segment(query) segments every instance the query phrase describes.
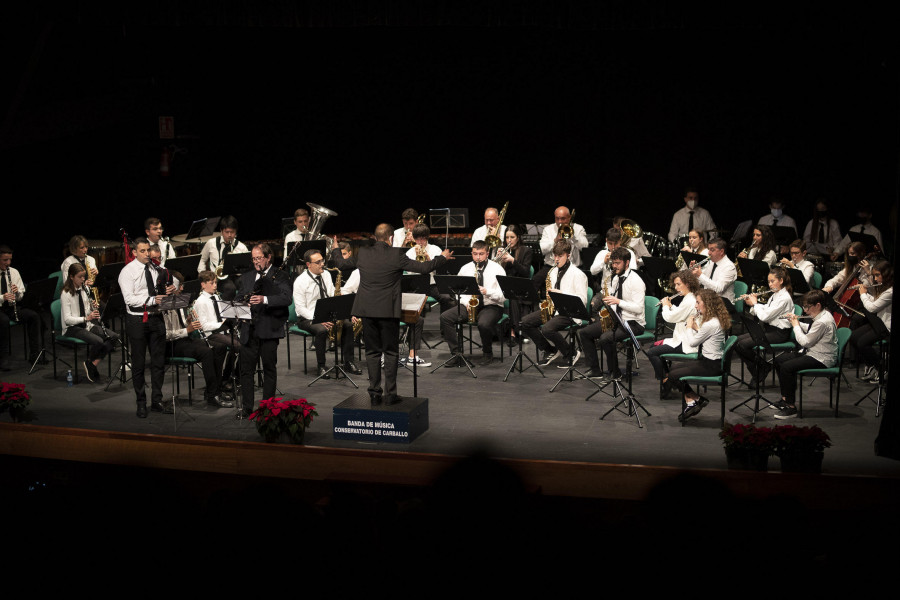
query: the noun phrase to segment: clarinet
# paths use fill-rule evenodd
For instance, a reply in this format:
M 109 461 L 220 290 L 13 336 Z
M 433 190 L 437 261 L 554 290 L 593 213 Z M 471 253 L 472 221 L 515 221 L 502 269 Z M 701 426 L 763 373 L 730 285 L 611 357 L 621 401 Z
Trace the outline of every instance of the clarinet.
M 20 320 L 18 315 L 17 308 L 17 304 L 15 298 L 17 292 L 14 292 L 9 269 L 7 268 L 5 272 L 8 283 L 8 288 L 14 299 L 9 303 L 13 306 L 14 318 L 17 322 Z
M 84 287 L 87 288 L 87 292 L 89 297 L 89 301 L 93 296 L 93 300 L 91 301 L 92 309 L 94 304 L 96 304 L 96 310 L 100 311 L 99 310 L 100 306 L 99 291 L 94 287 L 90 286 L 85 282 Z M 103 333 L 104 338 L 108 339 L 110 337 L 108 331 L 105 326 L 102 320 L 102 315 L 97 321 Z

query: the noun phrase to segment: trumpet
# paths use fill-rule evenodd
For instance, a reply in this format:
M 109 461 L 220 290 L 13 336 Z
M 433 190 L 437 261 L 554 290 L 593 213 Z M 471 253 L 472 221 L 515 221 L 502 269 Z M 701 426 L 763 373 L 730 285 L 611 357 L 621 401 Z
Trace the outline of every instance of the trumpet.
M 405 247 L 409 248 L 413 248 L 417 245 L 415 241 L 411 239 L 405 243 Z M 423 213 L 419 215 L 417 220 L 417 224 L 423 224 L 427 214 Z M 411 229 L 405 229 L 405 234 L 404 232 L 405 237 L 409 235 L 412 231 Z
M 416 257 L 416 261 L 421 262 L 426 262 L 430 260 L 430 258 L 427 252 L 427 248 L 422 245 L 416 245 L 415 247 Z
M 498 252 L 496 256 L 492 260 L 499 264 L 504 256 L 509 253 L 510 247 L 511 249 L 512 244 L 510 244 Z

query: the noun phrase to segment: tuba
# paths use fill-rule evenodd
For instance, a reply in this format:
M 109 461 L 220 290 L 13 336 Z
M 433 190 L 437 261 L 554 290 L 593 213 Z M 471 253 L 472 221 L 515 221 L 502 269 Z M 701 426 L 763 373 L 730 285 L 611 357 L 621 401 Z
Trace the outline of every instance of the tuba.
M 486 236 L 484 240 L 488 247 L 492 250 L 501 246 L 504 240 L 502 240 L 499 236 L 509 203 L 508 200 L 504 205 L 500 213 L 498 222 L 495 228 Z
M 620 241 L 620 245 L 626 248 L 630 247 L 630 243 L 632 239 L 638 238 L 642 237 L 643 233 L 642 229 L 637 222 L 627 219 L 620 221 L 620 228 L 623 233 L 623 237 Z
M 317 204 L 307 202 L 307 206 L 311 208 L 311 215 L 310 224 L 307 230 L 309 236 L 308 240 L 316 240 L 329 239 L 320 233 L 326 220 L 330 217 L 338 216 L 337 213 L 327 208 Z

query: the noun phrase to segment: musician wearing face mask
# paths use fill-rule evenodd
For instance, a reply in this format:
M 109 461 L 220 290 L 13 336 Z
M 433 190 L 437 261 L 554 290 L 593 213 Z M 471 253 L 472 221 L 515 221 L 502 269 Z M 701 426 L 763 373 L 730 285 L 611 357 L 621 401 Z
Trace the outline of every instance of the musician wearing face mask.
M 472 262 L 466 264 L 459 270 L 459 276 L 475 276 L 481 294 L 478 298 L 477 315 L 477 323 L 482 345 L 482 359 L 478 364 L 485 367 L 493 362 L 492 341 L 496 326 L 502 316 L 505 298 L 497 280 L 498 275 L 502 276 L 506 273 L 497 263 L 488 259 L 489 248 L 484 241 L 477 241 L 472 247 Z M 469 321 L 469 303 L 471 296 L 462 294 L 457 305 L 443 311 L 440 318 L 442 334 L 449 347 L 452 355 L 458 351 L 457 343 L 456 324 Z M 455 367 L 460 365 L 458 357 L 444 365 L 446 367 Z
M 823 200 L 816 203 L 813 217 L 805 227 L 803 238 L 807 243 L 809 252 L 829 256 L 840 242 L 841 238 L 839 223 L 829 216 L 828 207 Z
M 201 252 L 201 257 L 197 269 L 199 274 L 205 271 L 216 271 L 219 266 L 224 264 L 225 258 L 228 254 L 249 252 L 248 248 L 236 239 L 238 228 L 238 220 L 232 216 L 226 216 L 221 219 L 219 223 L 221 235 L 207 241 Z M 222 289 L 223 294 L 229 299 L 233 298 L 235 290 L 234 284 L 228 279 L 223 279 L 227 284 L 228 290 Z
M 874 237 L 880 250 L 884 252 L 884 247 L 880 230 L 872 223 L 872 210 L 868 207 L 862 207 L 857 210 L 857 223 L 850 228 L 848 232 L 853 232 L 862 234 L 866 234 Z M 831 256 L 832 261 L 837 260 L 849 246 L 851 242 L 849 235 L 845 235 L 839 244 L 834 249 Z M 873 248 L 868 250 L 876 250 Z
M 698 280 L 688 269 L 672 274 L 670 279 L 672 286 L 681 298 L 680 303 L 676 306 L 670 297 L 663 298 L 660 302 L 662 306 L 662 318 L 668 323 L 674 325 L 672 337 L 664 339 L 646 351 L 647 355 L 654 370 L 657 380 L 662 381 L 661 392 L 662 399 L 668 396 L 671 387 L 666 376 L 664 361 L 659 357 L 664 354 L 687 354 L 696 352 L 696 347 L 689 345 L 686 341 L 685 331 L 687 318 L 695 313 L 696 295 L 701 288 Z
M 797 232 L 797 226 L 795 220 L 790 216 L 784 214 L 784 204 L 780 199 L 772 198 L 769 204 L 770 212 L 759 218 L 756 225 L 763 225 L 771 227 L 790 227 L 794 229 L 796 236 Z
M 645 323 L 645 284 L 639 275 L 631 270 L 631 251 L 621 246 L 612 251 L 610 262 L 612 273 L 609 295 L 603 298 L 603 302 L 610 310 L 618 313 L 622 321 L 627 322 L 635 336 L 643 334 Z M 629 337 L 627 332 L 613 317 L 613 329 L 604 332 L 600 321 L 595 322 L 578 331 L 586 359 L 590 367 L 589 378 L 599 378 L 603 376 L 600 370 L 595 340 L 599 338 L 600 345 L 606 356 L 610 380 L 620 379 L 622 375 L 618 364 L 617 343 Z
M 699 194 L 695 188 L 686 188 L 684 199 L 685 206 L 676 212 L 673 216 L 668 236 L 669 242 L 674 242 L 679 236 L 686 235 L 693 229 L 697 229 L 701 231 L 706 232 L 717 228 L 709 212 L 704 208 L 699 205 Z
M 738 254 L 738 258 L 745 258 L 764 261 L 773 267 L 777 261 L 776 244 L 771 229 L 763 225 L 758 225 L 753 231 L 753 242 L 748 252 L 742 252 Z
M 126 307 L 125 329 L 131 349 L 132 380 L 136 395 L 138 418 L 146 418 L 148 414 L 146 401 L 145 380 L 146 354 L 149 349 L 150 357 L 151 395 L 151 410 L 162 412 L 171 412 L 171 407 L 162 403 L 162 388 L 164 377 L 166 342 L 166 330 L 162 315 L 157 309 L 161 302 L 176 291 L 175 285 L 168 281 L 165 274 L 151 265 L 149 241 L 145 238 L 139 238 L 134 241 L 134 260 L 127 264 L 119 274 L 118 281 Z
M 765 304 L 761 302 L 758 293 L 749 294 L 744 298 L 745 306 L 749 308 L 749 313 L 757 317 L 765 330 L 765 336 L 770 344 L 784 343 L 790 340 L 790 323 L 781 317 L 793 311 L 794 305 L 790 278 L 782 267 L 773 267 L 767 276 L 769 289 L 772 293 Z M 748 332 L 738 337 L 735 350 L 746 365 L 749 371 L 756 380 L 763 380 L 772 368 L 768 365 L 760 365 L 761 370 L 757 370 L 754 348 L 756 344 Z M 756 381 L 750 381 L 750 387 L 755 388 Z
M 849 277 L 860 267 L 858 275 L 861 283 L 871 283 L 867 270 L 861 267 L 869 266 L 865 258 L 865 246 L 860 242 L 854 242 L 848 248 L 845 255 L 843 269 L 830 279 L 823 286 L 823 291 L 830 294 L 840 288 Z
M 41 348 L 40 319 L 38 314 L 33 310 L 24 308 L 19 305 L 24 296 L 26 288 L 18 271 L 10 266 L 13 253 L 12 249 L 4 245 L 0 245 L 0 370 L 10 370 L 9 357 L 9 341 L 11 321 L 21 322 L 25 326 L 29 342 L 29 363 L 34 363 L 38 358 Z
M 573 323 L 573 319 L 560 315 L 556 310 L 549 320 L 542 325 L 541 309 L 538 309 L 522 318 L 522 332 L 533 341 L 540 352 L 539 366 L 547 366 L 559 356 L 567 363 L 571 355 L 573 364 L 581 357 L 568 344 L 562 331 Z M 554 245 L 552 251 L 556 265 L 550 270 L 543 283 L 549 278 L 550 290 L 576 296 L 587 306 L 587 276 L 571 263 L 569 252 L 570 246 L 567 240 L 558 240 Z
M 68 247 L 70 254 L 61 265 L 61 271 L 64 282 L 67 278 L 69 273 L 69 267 L 76 262 L 86 269 L 86 279 L 90 281 L 94 280 L 98 274 L 97 264 L 93 257 L 88 256 L 88 241 L 84 236 L 76 235 L 71 238 L 68 243 Z
M 796 417 L 795 399 L 797 382 L 796 375 L 799 370 L 829 368 L 837 363 L 838 346 L 835 323 L 831 313 L 825 309 L 826 297 L 821 290 L 813 290 L 804 295 L 802 302 L 805 313 L 812 318 L 811 322 L 807 320 L 801 321 L 793 312 L 789 313 L 789 322 L 793 330 L 796 343 L 800 346 L 801 351 L 783 353 L 775 358 L 775 368 L 779 376 L 782 398 L 774 407 L 777 411 L 775 415 L 775 419 L 787 419 Z
M 159 262 L 159 266 L 164 267 L 167 259 L 176 257 L 174 249 L 168 240 L 164 239 L 162 236 L 164 230 L 160 220 L 155 217 L 151 217 L 145 220 L 145 230 L 146 238 L 151 246 L 155 245 L 159 247 L 160 255 Z
M 815 265 L 806 259 L 807 249 L 806 243 L 800 239 L 796 239 L 789 245 L 790 259 L 786 258 L 781 259 L 780 264 L 786 268 L 790 268 L 800 270 L 808 284 L 812 286 L 815 269 Z
M 733 311 L 734 295 L 734 283 L 737 278 L 735 266 L 726 255 L 727 242 L 723 239 L 717 238 L 710 241 L 708 247 L 710 260 L 702 268 L 696 264 L 691 264 L 691 271 L 698 280 L 703 288 L 712 290 L 725 300 L 729 311 Z
M 243 274 L 238 281 L 238 298 L 247 298 L 251 308 L 252 321 L 242 321 L 240 339 L 242 346 L 240 360 L 242 399 L 242 417 L 246 419 L 253 410 L 254 398 L 254 375 L 258 358 L 262 359 L 263 375 L 263 399 L 275 397 L 277 381 L 277 352 L 279 341 L 285 334 L 284 325 L 289 315 L 288 308 L 292 299 L 289 277 L 272 266 L 273 251 L 268 244 L 262 243 L 252 247 L 251 256 L 254 269 Z
M 862 306 L 881 320 L 889 332 L 891 328 L 893 268 L 888 261 L 882 260 L 875 264 L 871 271 L 872 286 L 861 285 L 859 290 Z M 860 362 L 866 366 L 861 379 L 875 383 L 879 383 L 879 371 L 877 367 L 880 357 L 880 352 L 874 345 L 881 339 L 881 335 L 866 321 L 854 329 L 848 343 L 855 349 Z

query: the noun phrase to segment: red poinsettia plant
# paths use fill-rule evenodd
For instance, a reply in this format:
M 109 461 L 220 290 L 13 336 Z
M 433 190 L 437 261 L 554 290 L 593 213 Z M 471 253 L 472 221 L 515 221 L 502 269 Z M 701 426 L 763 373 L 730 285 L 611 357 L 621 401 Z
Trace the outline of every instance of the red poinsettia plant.
M 309 402 L 305 399 L 293 399 L 289 400 L 282 397 L 274 397 L 261 401 L 257 410 L 250 414 L 249 419 L 256 422 L 257 431 L 269 442 L 273 442 L 283 433 L 287 433 L 293 443 L 302 443 L 305 432 L 312 422 L 314 417 L 318 415 L 314 404 Z
M 0 382 L 0 413 L 8 411 L 14 422 L 25 420 L 29 412 L 27 408 L 31 401 L 30 396 L 25 390 L 25 385 L 23 384 Z
M 771 454 L 775 446 L 775 442 L 772 429 L 765 427 L 757 427 L 752 424 L 728 424 L 720 431 L 719 436 L 722 440 L 726 449 L 734 449 L 760 451 L 764 451 Z
M 792 453 L 820 453 L 832 445 L 829 437 L 819 426 L 802 426 L 784 425 L 773 428 L 773 436 L 775 444 L 774 453 L 779 456 Z

